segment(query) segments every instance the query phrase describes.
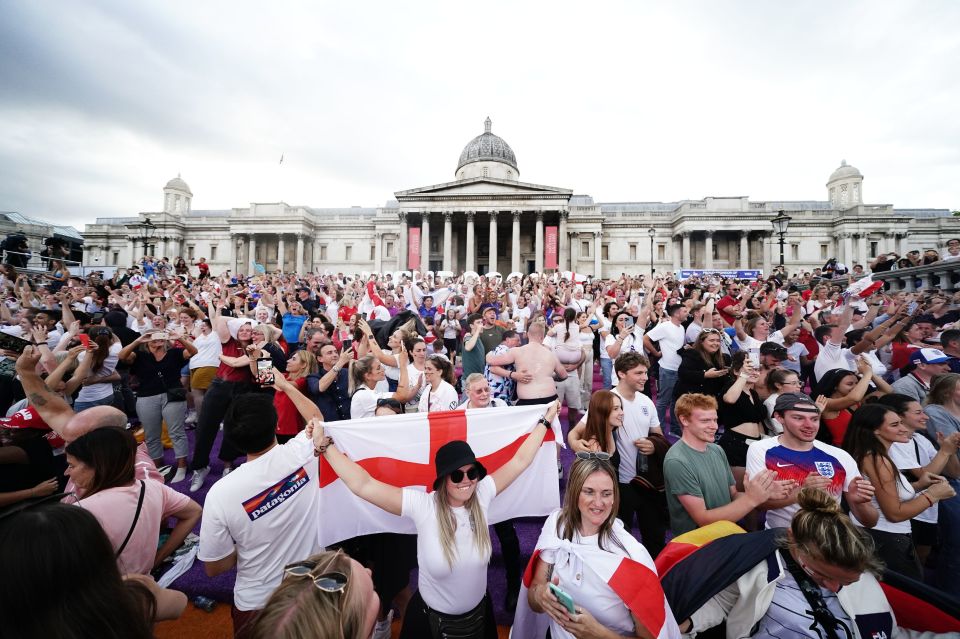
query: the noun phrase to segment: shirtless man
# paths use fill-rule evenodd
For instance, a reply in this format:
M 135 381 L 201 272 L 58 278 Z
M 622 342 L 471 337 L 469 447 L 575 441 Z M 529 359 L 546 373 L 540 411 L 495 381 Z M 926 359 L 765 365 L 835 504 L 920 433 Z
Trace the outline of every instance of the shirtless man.
M 549 403 L 557 398 L 554 374 L 559 381 L 567 378 L 567 371 L 550 348 L 544 345 L 545 327 L 541 322 L 535 322 L 528 327 L 527 335 L 529 343 L 500 354 L 489 353 L 486 357 L 487 364 L 499 366 L 515 364 L 516 370 L 514 377 L 517 383 L 517 405 L 529 405 Z

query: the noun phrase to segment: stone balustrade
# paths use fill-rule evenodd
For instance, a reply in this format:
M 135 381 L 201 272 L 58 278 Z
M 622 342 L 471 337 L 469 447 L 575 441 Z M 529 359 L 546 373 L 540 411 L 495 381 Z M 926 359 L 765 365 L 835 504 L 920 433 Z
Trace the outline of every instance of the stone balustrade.
M 873 274 L 874 279 L 889 283 L 889 291 L 909 291 L 939 289 L 952 292 L 960 289 L 960 259 L 937 262 L 932 264 L 877 273 Z

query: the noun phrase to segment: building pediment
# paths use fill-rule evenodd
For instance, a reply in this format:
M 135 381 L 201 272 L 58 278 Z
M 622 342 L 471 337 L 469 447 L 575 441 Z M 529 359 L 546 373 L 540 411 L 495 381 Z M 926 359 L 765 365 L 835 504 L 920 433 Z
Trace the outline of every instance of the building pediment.
M 533 199 L 568 200 L 572 194 L 572 190 L 496 178 L 476 177 L 401 191 L 395 193 L 396 200 L 401 204 L 413 202 L 467 199 L 508 199 L 513 200 L 525 198 Z

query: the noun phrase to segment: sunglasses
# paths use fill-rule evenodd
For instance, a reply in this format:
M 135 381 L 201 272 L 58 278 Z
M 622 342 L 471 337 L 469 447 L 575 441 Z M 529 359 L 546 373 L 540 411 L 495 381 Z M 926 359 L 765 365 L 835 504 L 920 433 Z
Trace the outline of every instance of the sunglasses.
M 722 332 L 718 329 L 714 328 L 702 328 L 701 331 L 702 334 L 719 334 Z
M 473 466 L 465 472 L 459 469 L 453 471 L 448 475 L 453 483 L 460 483 L 464 478 L 465 475 L 468 480 L 473 480 L 477 479 L 479 475 L 479 469 L 475 466 Z
M 347 576 L 343 573 L 334 571 L 314 576 L 313 572 L 316 568 L 316 564 L 312 562 L 298 562 L 284 567 L 284 574 L 295 578 L 310 577 L 312 578 L 316 587 L 320 590 L 329 593 L 334 593 L 343 592 L 347 586 L 348 580 Z
M 611 458 L 611 454 L 604 452 L 592 452 L 582 451 L 576 453 L 576 458 L 582 460 L 590 460 L 594 459 L 602 461 L 609 461 Z

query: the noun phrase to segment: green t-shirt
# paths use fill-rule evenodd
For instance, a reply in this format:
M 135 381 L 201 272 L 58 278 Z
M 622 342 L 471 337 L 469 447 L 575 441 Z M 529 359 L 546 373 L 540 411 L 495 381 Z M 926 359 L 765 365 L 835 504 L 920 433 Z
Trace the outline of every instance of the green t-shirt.
M 461 379 L 464 380 L 464 392 L 466 389 L 465 383 L 468 376 L 473 373 L 483 373 L 485 365 L 485 349 L 482 341 L 478 338 L 472 350 L 468 350 L 464 344 L 461 355 L 462 372 Z M 469 341 L 469 337 L 463 342 Z
M 664 459 L 663 468 L 665 480 L 666 495 L 672 530 L 676 536 L 699 528 L 678 499 L 678 495 L 689 495 L 703 498 L 707 510 L 726 505 L 731 502 L 730 486 L 734 485 L 735 481 L 724 451 L 716 444 L 708 444 L 705 452 L 696 451 L 681 440 L 671 446 Z
M 505 329 L 497 325 L 488 328 L 484 327 L 480 332 L 479 339 L 483 344 L 485 352 L 491 352 L 502 342 L 503 334 Z

